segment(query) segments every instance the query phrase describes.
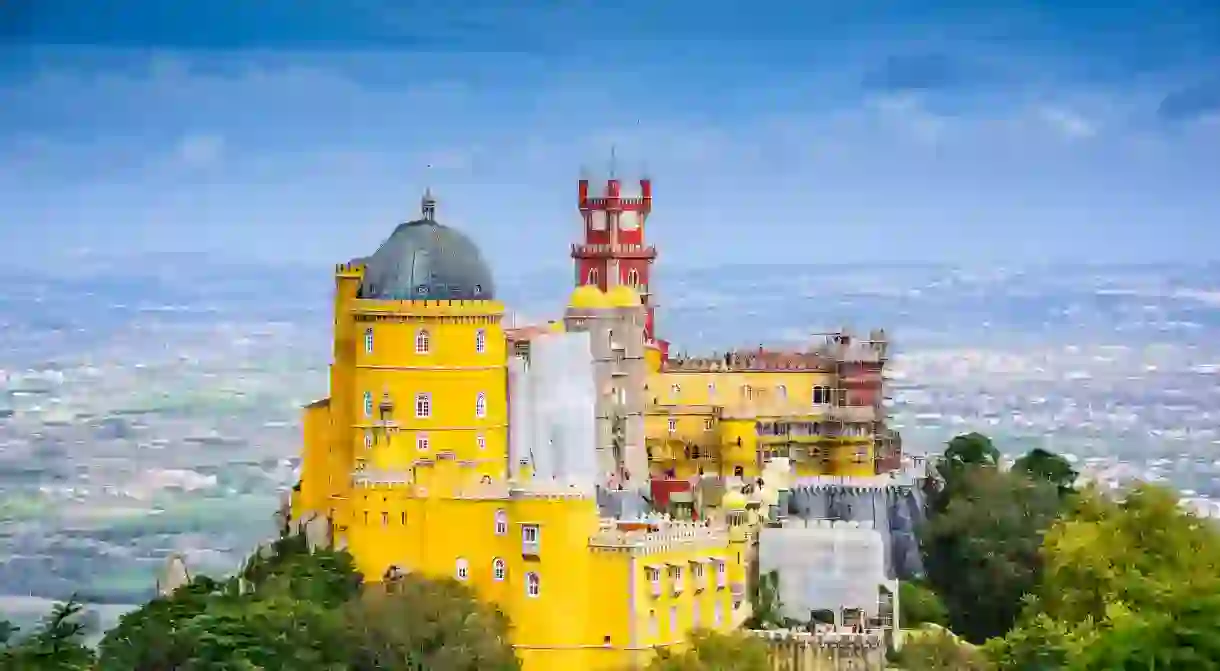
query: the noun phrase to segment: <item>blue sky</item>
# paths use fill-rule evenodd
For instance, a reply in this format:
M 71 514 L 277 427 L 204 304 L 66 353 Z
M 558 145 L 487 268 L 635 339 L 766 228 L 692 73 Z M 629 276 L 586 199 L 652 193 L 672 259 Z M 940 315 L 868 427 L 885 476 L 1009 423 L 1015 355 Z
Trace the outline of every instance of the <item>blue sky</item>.
M 420 190 L 429 182 L 441 199 L 440 218 L 473 234 L 501 272 L 567 265 L 567 244 L 576 233 L 575 182 L 582 166 L 604 174 L 612 144 L 624 178 L 646 169 L 655 181 L 655 208 L 649 232 L 668 265 L 703 266 L 731 262 L 946 261 L 1015 264 L 1070 260 L 1111 262 L 1214 259 L 1220 234 L 1220 10 L 1209 2 L 1129 2 L 1124 10 L 1066 3 L 992 3 L 962 11 L 960 3 L 648 1 L 462 2 L 279 0 L 138 1 L 0 0 L 0 237 L 12 258 L 37 265 L 86 249 L 100 253 L 191 250 L 267 262 L 326 264 L 370 252 L 395 224 L 416 214 Z

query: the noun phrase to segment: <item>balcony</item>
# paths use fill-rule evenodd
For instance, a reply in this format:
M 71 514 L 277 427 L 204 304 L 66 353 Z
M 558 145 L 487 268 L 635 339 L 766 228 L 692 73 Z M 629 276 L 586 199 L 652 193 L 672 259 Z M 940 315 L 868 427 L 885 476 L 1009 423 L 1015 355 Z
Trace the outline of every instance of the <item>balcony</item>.
M 855 423 L 868 423 L 878 421 L 878 412 L 876 407 L 871 405 L 865 406 L 858 406 L 846 405 L 844 406 L 831 406 L 829 413 L 829 417 L 840 422 Z
M 572 244 L 571 249 L 572 258 L 609 258 L 653 260 L 656 256 L 656 248 L 650 245 L 626 244 Z

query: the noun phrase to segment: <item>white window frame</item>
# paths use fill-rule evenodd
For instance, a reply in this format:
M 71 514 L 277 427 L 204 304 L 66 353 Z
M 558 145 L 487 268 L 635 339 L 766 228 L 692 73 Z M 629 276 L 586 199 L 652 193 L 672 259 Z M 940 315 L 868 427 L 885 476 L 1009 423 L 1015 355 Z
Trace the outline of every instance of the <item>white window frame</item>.
M 535 524 L 522 524 L 521 531 L 522 553 L 525 555 L 536 556 L 540 553 L 540 539 L 541 531 L 539 525 Z
M 421 328 L 416 331 L 415 338 L 415 354 L 430 354 L 430 332 L 425 328 Z
M 590 268 L 588 271 L 586 284 L 591 285 L 597 285 L 599 282 L 599 274 L 597 268 Z
M 430 442 L 428 433 L 416 433 L 416 447 L 418 451 L 427 451 L 430 446 Z
M 501 558 L 493 558 L 492 567 L 494 581 L 501 582 L 506 579 L 506 571 L 507 573 L 506 562 Z
M 670 571 L 671 587 L 674 594 L 680 594 L 684 588 L 683 571 L 681 566 L 671 566 Z
M 430 393 L 423 392 L 415 393 L 415 417 L 419 419 L 431 418 L 431 397 Z
M 462 557 L 458 557 L 455 563 L 455 575 L 457 580 L 462 581 L 466 581 L 469 577 L 469 564 L 468 560 Z
M 481 419 L 486 418 L 487 414 L 487 397 L 485 392 L 479 392 L 476 397 L 475 404 L 475 417 Z
M 494 535 L 501 536 L 507 535 L 508 531 L 508 515 L 506 510 L 502 509 L 497 509 L 494 514 Z
M 364 332 L 364 348 L 366 354 L 372 354 L 374 347 L 374 331 L 372 327 L 367 327 Z
M 715 560 L 716 574 L 716 585 L 717 589 L 723 589 L 727 584 L 727 566 L 725 561 L 721 560 Z
M 781 399 L 787 399 L 787 390 L 786 385 L 781 384 L 777 386 L 776 390 L 778 395 Z
M 634 268 L 628 270 L 627 275 L 627 284 L 637 288 L 640 284 L 640 278 L 638 270 Z
M 373 411 L 373 396 L 371 391 L 365 391 L 363 395 L 363 411 L 365 417 L 372 417 Z
M 676 433 L 677 429 L 677 420 L 674 418 L 668 418 L 668 433 Z
M 486 449 L 486 436 L 483 434 L 476 434 L 476 446 L 479 451 L 482 451 Z
M 536 572 L 528 572 L 526 575 L 525 585 L 526 589 L 526 596 L 529 598 L 538 598 L 540 595 L 540 575 Z
M 484 354 L 486 351 L 486 331 L 483 329 L 477 329 L 475 332 L 475 352 L 479 354 Z

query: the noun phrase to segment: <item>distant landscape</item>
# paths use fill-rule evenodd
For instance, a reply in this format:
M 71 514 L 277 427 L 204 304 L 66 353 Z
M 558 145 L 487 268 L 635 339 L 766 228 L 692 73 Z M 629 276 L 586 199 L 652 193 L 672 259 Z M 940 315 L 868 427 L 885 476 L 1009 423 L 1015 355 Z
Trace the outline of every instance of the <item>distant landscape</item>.
M 0 298 L 0 564 L 0 611 L 14 619 L 46 612 L 47 602 L 77 594 L 95 607 L 104 622 L 151 595 L 155 573 L 170 552 L 185 552 L 194 569 L 217 572 L 230 571 L 253 546 L 272 532 L 271 517 L 280 492 L 295 480 L 299 405 L 325 394 L 330 332 L 330 267 L 261 267 L 226 264 L 199 255 L 174 255 L 122 260 L 88 257 L 55 272 L 0 270 L 6 290 Z M 952 435 L 978 429 L 1014 455 L 1039 445 L 1067 455 L 1088 475 L 1113 481 L 1137 476 L 1217 498 L 1220 389 L 1220 266 L 1061 267 L 968 270 L 942 266 L 806 267 L 735 266 L 677 271 L 660 262 L 658 329 L 681 351 L 758 345 L 758 333 L 770 344 L 796 344 L 809 333 L 845 326 L 861 331 L 884 326 L 894 339 L 893 414 L 910 452 L 936 451 Z M 562 309 L 571 272 L 560 270 L 499 278 L 501 298 L 521 315 L 545 319 Z

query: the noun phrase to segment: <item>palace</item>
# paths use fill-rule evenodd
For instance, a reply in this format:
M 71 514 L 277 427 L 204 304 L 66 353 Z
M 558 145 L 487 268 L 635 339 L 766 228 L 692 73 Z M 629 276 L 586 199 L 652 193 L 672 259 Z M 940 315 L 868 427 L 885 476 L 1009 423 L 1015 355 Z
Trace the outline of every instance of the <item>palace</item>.
M 372 255 L 336 266 L 330 395 L 305 407 L 301 479 L 290 495 L 290 517 L 298 526 L 325 524 L 326 541 L 349 549 L 366 579 L 374 583 L 408 570 L 462 581 L 502 609 L 513 621 L 512 641 L 527 671 L 558 669 L 622 669 L 644 663 L 657 648 L 682 645 L 691 629 L 736 627 L 748 616 L 747 579 L 762 521 L 782 515 L 801 485 L 824 487 L 829 479 L 877 484 L 896 468 L 899 448 L 882 411 L 882 372 L 888 348 L 881 331 L 862 341 L 840 332 L 800 352 L 759 348 L 698 357 L 675 355 L 657 335 L 650 273 L 657 251 L 643 239 L 652 200 L 650 180 L 639 180 L 639 194 L 624 195 L 619 180 L 609 179 L 601 196 L 591 197 L 587 179 L 578 188 L 584 240 L 571 248 L 577 284 L 560 319 L 544 325 L 509 328 L 489 269 L 475 243 L 437 221 L 435 199 L 425 193 L 420 219 L 399 225 Z

